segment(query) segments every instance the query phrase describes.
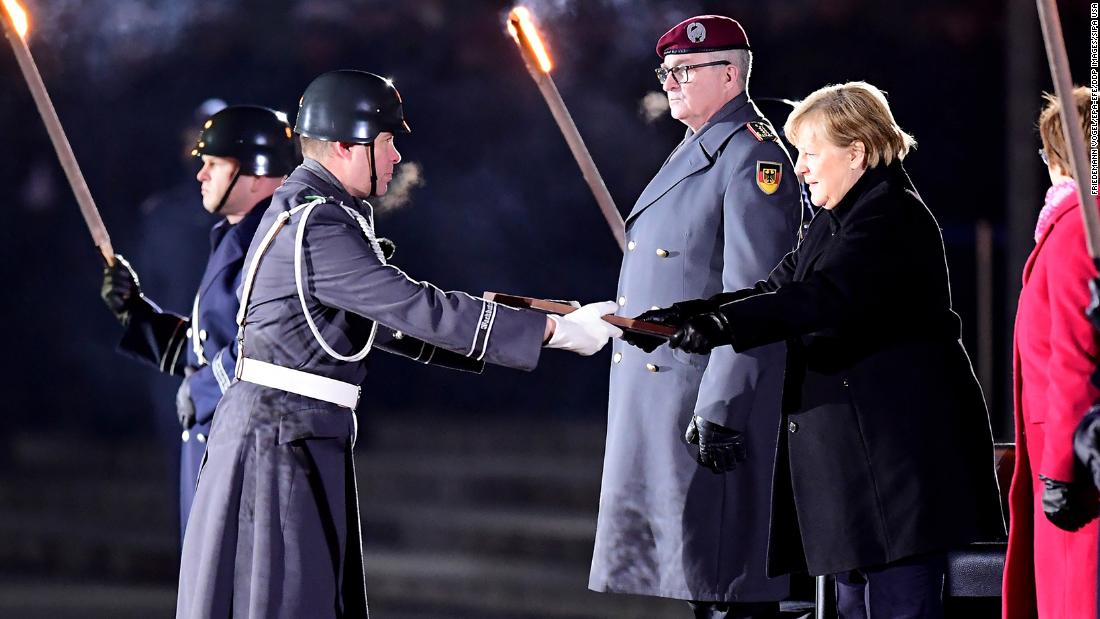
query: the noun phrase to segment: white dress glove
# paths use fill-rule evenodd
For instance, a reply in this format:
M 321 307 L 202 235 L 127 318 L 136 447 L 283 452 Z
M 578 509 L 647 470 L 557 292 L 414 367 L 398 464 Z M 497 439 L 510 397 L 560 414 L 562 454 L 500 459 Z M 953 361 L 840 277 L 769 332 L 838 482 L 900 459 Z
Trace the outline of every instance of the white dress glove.
M 618 306 L 613 300 L 585 305 L 565 316 L 549 316 L 555 323 L 555 330 L 545 347 L 567 350 L 585 356 L 590 356 L 601 350 L 611 337 L 619 337 L 623 334 L 620 329 L 602 319 L 603 315 L 614 314 Z

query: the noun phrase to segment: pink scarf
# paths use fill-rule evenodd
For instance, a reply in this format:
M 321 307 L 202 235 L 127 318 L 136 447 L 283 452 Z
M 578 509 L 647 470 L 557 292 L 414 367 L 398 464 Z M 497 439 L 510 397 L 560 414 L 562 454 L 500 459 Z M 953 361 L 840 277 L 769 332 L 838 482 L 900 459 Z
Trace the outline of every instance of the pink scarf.
M 1065 198 L 1069 195 L 1076 193 L 1076 184 L 1074 180 L 1070 179 L 1058 183 L 1052 186 L 1047 190 L 1043 207 L 1039 215 L 1034 234 L 1035 242 L 1039 241 L 1043 233 Z

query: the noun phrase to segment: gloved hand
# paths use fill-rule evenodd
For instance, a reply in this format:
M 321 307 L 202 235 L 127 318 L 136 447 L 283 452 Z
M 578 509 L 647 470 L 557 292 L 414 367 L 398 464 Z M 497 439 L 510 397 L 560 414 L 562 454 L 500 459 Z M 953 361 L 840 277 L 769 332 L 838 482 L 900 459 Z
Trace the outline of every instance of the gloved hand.
M 545 347 L 567 350 L 585 356 L 589 356 L 601 350 L 609 338 L 622 336 L 622 330 L 603 320 L 603 316 L 614 313 L 618 306 L 614 301 L 606 301 L 586 305 L 564 316 L 549 316 L 555 324 L 554 331 Z
M 1049 521 L 1060 529 L 1072 532 L 1078 530 L 1097 516 L 1098 502 L 1096 492 L 1083 484 L 1052 479 L 1039 474 L 1039 478 L 1045 486 L 1042 496 L 1043 511 Z
M 689 444 L 698 446 L 696 459 L 699 464 L 717 474 L 733 470 L 740 463 L 744 462 L 747 456 L 747 451 L 743 433 L 707 420 L 695 415 L 689 424 L 685 434 L 685 439 Z
M 1091 293 L 1091 297 L 1090 302 L 1086 309 L 1086 315 L 1095 329 L 1100 330 L 1100 278 L 1094 278 L 1089 280 L 1089 286 Z M 1100 261 L 1096 261 L 1098 269 L 1100 269 Z
M 1082 419 L 1077 428 L 1074 435 L 1074 450 L 1079 463 L 1090 473 L 1094 486 L 1100 490 L 1100 404 L 1094 404 Z
M 138 305 L 141 298 L 141 292 L 139 279 L 136 273 L 128 262 L 123 256 L 116 254 L 113 266 L 104 266 L 102 287 L 100 296 L 122 326 L 128 326 L 134 308 Z
M 686 352 L 700 354 L 707 354 L 715 347 L 731 343 L 731 339 L 727 333 L 728 321 L 718 310 L 697 315 L 688 319 L 670 339 L 669 344 L 671 348 L 680 349 Z
M 703 299 L 677 302 L 666 308 L 651 309 L 635 317 L 635 320 L 650 322 L 679 328 L 687 319 L 697 314 L 713 310 L 715 305 L 709 300 Z M 650 353 L 668 340 L 663 338 L 634 332 L 624 332 L 622 337 L 623 341 Z
M 380 237 L 376 239 L 385 260 L 388 261 L 392 258 L 396 250 L 396 243 L 390 239 L 384 237 Z
M 176 409 L 178 419 L 183 430 L 189 430 L 196 422 L 196 413 L 190 390 L 190 376 L 194 373 L 190 367 L 185 370 L 186 375 L 179 388 L 176 395 Z

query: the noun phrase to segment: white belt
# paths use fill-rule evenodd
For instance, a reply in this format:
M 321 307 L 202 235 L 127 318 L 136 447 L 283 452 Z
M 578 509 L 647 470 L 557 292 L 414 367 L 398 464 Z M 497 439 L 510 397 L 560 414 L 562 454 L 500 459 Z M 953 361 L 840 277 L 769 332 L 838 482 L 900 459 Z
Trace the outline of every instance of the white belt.
M 244 357 L 238 360 L 236 375 L 240 380 L 328 402 L 354 410 L 360 395 L 360 386 L 333 379 Z

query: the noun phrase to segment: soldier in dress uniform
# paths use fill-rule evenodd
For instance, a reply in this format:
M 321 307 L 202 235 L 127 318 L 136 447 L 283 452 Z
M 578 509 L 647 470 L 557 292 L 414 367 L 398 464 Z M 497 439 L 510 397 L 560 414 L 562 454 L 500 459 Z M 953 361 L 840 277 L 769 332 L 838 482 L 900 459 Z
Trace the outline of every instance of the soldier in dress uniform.
M 204 209 L 222 218 L 210 231 L 211 251 L 188 317 L 166 311 L 142 294 L 138 276 L 124 257 L 117 255 L 114 266 L 105 268 L 101 296 L 125 329 L 119 348 L 123 353 L 156 366 L 163 373 L 185 377 L 176 395 L 176 410 L 182 429 L 180 480 L 180 506 L 181 532 L 185 529 L 215 407 L 230 383 L 236 361 L 236 291 L 240 284 L 245 253 L 274 192 L 298 162 L 290 127 L 282 113 L 259 106 L 241 105 L 227 107 L 207 119 L 191 154 L 203 160 L 198 176 Z
M 365 72 L 344 70 L 323 74 L 310 84 L 302 97 L 295 131 L 300 134 L 305 160 L 277 191 L 248 253 L 246 276 L 242 288 L 237 376 L 219 405 L 183 550 L 176 617 L 301 618 L 366 617 L 367 607 L 352 452 L 356 423 L 354 413 L 366 373 L 365 356 L 376 345 L 416 359 L 459 369 L 478 370 L 487 362 L 528 370 L 535 368 L 542 346 L 592 355 L 621 332 L 600 318 L 614 311 L 615 302 L 594 303 L 561 318 L 513 309 L 459 292 L 444 292 L 430 283 L 411 279 L 386 260 L 376 240 L 371 206 L 364 198 L 385 195 L 399 157 L 393 137 L 409 132 L 400 96 L 390 80 Z
M 777 434 L 784 355 L 781 343 L 744 354 L 721 348 L 709 356 L 690 356 L 629 334 L 623 337 L 644 347 L 644 351 L 616 342 L 612 359 L 607 437 L 599 515 L 589 587 L 595 591 L 640 594 L 688 600 L 697 617 L 711 618 L 772 616 L 778 612 L 778 601 L 788 596 L 788 578 L 768 578 L 765 573 L 769 483 Z M 641 195 L 626 220 L 628 241 L 619 281 L 619 314 L 632 317 L 656 306 L 741 288 L 761 279 L 795 245 L 800 221 L 800 195 L 789 155 L 747 93 L 752 54 L 740 23 L 726 17 L 712 15 L 689 18 L 663 34 L 656 46 L 663 63 L 656 72 L 668 96 L 672 116 L 689 127 L 685 136 Z M 719 460 L 745 456 L 748 460 L 736 471 L 718 474 Z M 692 444 L 684 443 L 684 429 L 691 424 Z

